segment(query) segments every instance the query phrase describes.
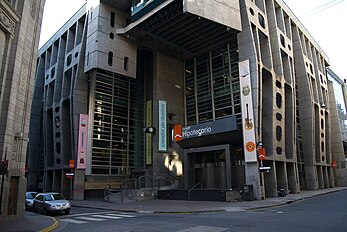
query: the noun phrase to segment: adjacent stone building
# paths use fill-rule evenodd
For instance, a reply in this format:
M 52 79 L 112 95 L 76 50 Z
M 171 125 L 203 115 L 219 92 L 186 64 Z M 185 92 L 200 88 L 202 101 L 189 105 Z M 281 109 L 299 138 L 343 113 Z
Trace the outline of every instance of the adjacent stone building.
M 0 113 L 0 160 L 8 163 L 7 171 L 3 172 L 0 176 L 1 191 L 0 196 L 0 206 L 2 216 L 9 216 L 13 215 L 22 216 L 24 211 L 25 193 L 27 185 L 26 173 L 26 159 L 32 98 L 35 81 L 36 60 L 41 24 L 44 2 L 43 0 L 30 0 L 26 1 L 14 0 L 1 0 L 0 3 Z
M 229 191 L 241 189 L 246 184 L 251 190 L 253 199 L 277 196 L 279 188 L 288 193 L 297 193 L 302 189 L 332 188 L 336 185 L 332 166 L 333 148 L 330 103 L 326 69 L 329 65 L 328 57 L 285 4 L 280 0 L 232 0 L 226 1 L 208 0 L 117 0 L 92 0 L 85 4 L 39 51 L 31 125 L 29 155 L 29 188 L 47 191 L 58 191 L 71 198 L 83 199 L 102 195 L 105 188 L 140 187 L 143 182 L 152 186 L 186 190 L 218 190 Z M 212 199 L 212 192 L 207 198 L 200 196 L 191 199 Z M 135 178 L 135 186 L 128 184 Z

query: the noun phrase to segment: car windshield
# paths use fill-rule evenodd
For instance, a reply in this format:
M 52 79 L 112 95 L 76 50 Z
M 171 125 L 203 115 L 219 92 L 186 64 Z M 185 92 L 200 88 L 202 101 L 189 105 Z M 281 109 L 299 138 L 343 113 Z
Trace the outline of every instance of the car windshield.
M 35 193 L 27 193 L 26 196 L 27 199 L 34 199 L 37 194 Z
M 62 200 L 65 198 L 59 194 L 52 194 L 50 195 L 45 195 L 45 200 L 47 201 Z

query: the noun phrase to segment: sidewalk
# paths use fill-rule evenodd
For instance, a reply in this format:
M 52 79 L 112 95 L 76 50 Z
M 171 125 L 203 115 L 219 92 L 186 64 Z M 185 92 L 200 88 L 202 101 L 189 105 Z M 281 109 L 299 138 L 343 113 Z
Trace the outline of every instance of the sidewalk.
M 71 202 L 72 207 L 80 207 L 100 209 L 111 210 L 126 212 L 153 213 L 188 213 L 211 212 L 227 212 L 242 211 L 263 208 L 277 206 L 291 203 L 313 197 L 338 191 L 342 191 L 347 190 L 347 187 L 337 187 L 333 188 L 311 191 L 302 191 L 298 194 L 291 194 L 284 197 L 268 198 L 264 200 L 254 201 L 228 202 L 193 201 L 171 200 L 152 200 L 128 203 L 120 204 L 122 203 L 111 203 L 104 200 L 94 200 L 72 201 Z
M 335 188 L 312 191 L 303 191 L 298 194 L 291 194 L 285 197 L 269 198 L 264 200 L 254 201 L 230 202 L 219 202 L 197 201 L 162 200 L 151 200 L 139 202 L 126 203 L 122 204 L 112 203 L 102 200 L 94 200 L 70 201 L 73 207 L 80 207 L 110 210 L 125 212 L 152 213 L 183 213 L 234 212 L 250 210 L 276 206 L 282 205 L 329 193 L 340 191 L 346 191 L 347 187 L 337 187 Z M 9 232 L 24 231 L 28 232 L 33 231 L 47 232 L 53 230 L 59 226 L 59 222 L 54 218 L 30 212 L 25 212 L 25 216 L 22 218 L 10 218 L 5 220 L 0 217 L 0 232 L 4 231 Z

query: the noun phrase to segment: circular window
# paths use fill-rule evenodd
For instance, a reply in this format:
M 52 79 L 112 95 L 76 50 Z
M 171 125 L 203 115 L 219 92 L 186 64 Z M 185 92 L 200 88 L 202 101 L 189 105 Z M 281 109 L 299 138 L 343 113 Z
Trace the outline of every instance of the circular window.
M 79 53 L 77 51 L 74 56 L 76 59 L 78 57 Z
M 61 163 L 61 159 L 59 158 L 57 158 L 56 161 L 57 164 L 60 164 Z
M 276 149 L 276 153 L 279 155 L 283 154 L 282 153 L 282 148 L 281 147 L 277 147 Z
M 279 122 L 280 121 L 282 120 L 282 115 L 280 113 L 276 113 L 276 118 Z
M 68 67 L 71 63 L 72 61 L 72 55 L 71 54 L 67 57 L 67 61 L 66 62 Z
M 110 33 L 110 35 L 109 33 L 110 39 L 114 39 L 114 33 Z
M 280 81 L 276 80 L 276 84 L 277 88 L 281 88 L 282 86 Z
M 54 111 L 58 113 L 60 109 L 61 108 L 57 107 L 54 109 L 56 110 Z
M 276 106 L 279 108 L 283 107 L 282 106 L 282 95 L 280 93 L 276 93 Z
M 321 133 L 321 137 L 324 138 L 324 133 Z
M 49 74 L 47 74 L 46 77 L 47 80 L 49 78 Z
M 59 138 L 60 138 L 60 134 L 61 136 L 60 132 L 56 132 L 56 137 Z
M 254 11 L 250 6 L 249 11 L 254 17 Z

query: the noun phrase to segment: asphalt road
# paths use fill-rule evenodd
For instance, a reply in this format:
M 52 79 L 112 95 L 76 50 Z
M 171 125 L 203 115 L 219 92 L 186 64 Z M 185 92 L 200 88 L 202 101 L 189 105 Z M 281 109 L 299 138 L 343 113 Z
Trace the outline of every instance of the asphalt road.
M 258 210 L 250 211 L 198 214 L 152 214 L 130 213 L 121 213 L 113 211 L 108 211 L 80 208 L 73 208 L 70 215 L 63 215 L 55 216 L 60 223 L 59 227 L 56 231 L 61 231 L 65 232 L 69 231 L 84 232 L 130 231 L 177 232 L 222 232 L 226 231 L 245 232 L 307 232 L 347 232 L 347 190 L 329 194 L 278 207 L 274 207 Z

